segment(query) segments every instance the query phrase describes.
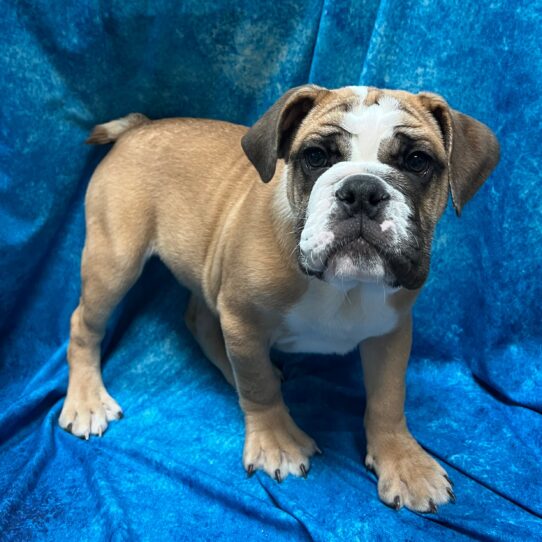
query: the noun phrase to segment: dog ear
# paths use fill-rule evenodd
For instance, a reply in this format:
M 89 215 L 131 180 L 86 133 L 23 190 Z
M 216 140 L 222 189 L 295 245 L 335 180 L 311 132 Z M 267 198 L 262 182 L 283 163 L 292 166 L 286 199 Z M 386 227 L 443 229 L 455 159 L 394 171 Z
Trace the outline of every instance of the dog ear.
M 491 173 L 499 161 L 500 152 L 499 144 L 495 135 L 486 125 L 470 117 L 452 109 L 442 97 L 436 94 L 423 92 L 418 95 L 424 107 L 433 115 L 441 130 L 448 159 L 448 169 L 449 183 L 452 201 L 458 217 L 465 204 L 471 199 Z
M 276 163 L 279 158 L 288 159 L 290 148 L 298 128 L 302 121 L 315 104 L 320 94 L 329 92 L 328 90 L 315 85 L 304 85 L 292 89 L 285 93 L 249 130 L 242 138 L 241 143 L 243 150 L 258 172 L 263 182 L 269 182 L 274 175 L 276 168 Z

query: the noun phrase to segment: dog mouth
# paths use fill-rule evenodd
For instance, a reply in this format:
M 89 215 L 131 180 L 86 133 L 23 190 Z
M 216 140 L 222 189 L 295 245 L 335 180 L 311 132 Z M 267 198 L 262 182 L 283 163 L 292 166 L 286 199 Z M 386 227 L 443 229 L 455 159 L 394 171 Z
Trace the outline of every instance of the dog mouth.
M 374 263 L 378 258 L 382 261 L 380 256 L 378 247 L 373 243 L 358 233 L 358 236 L 346 236 L 337 240 L 330 245 L 321 259 L 321 265 L 317 270 L 305 264 L 300 264 L 302 271 L 306 274 L 324 280 L 326 275 L 330 272 L 333 274 L 339 270 L 341 260 L 347 260 L 351 262 L 350 267 L 355 268 L 362 268 L 364 263 L 369 264 Z
M 317 257 L 309 259 L 305 253 L 299 252 L 299 267 L 303 273 L 327 282 L 345 281 L 382 282 L 394 287 L 404 287 L 408 289 L 420 288 L 427 277 L 429 269 L 429 257 L 430 249 L 426 239 L 415 230 L 398 244 L 391 228 L 384 227 L 386 222 L 379 224 L 371 221 L 345 220 L 335 226 L 332 231 L 331 241 Z

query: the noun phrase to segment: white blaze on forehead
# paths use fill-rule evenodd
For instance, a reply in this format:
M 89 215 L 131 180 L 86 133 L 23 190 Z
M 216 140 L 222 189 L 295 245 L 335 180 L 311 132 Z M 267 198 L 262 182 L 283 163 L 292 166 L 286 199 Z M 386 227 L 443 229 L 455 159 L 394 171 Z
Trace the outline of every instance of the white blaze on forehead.
M 364 104 L 368 92 L 366 87 L 349 87 L 359 98 L 359 104 L 344 115 L 341 126 L 352 135 L 351 145 L 352 149 L 351 161 L 377 161 L 378 151 L 382 141 L 392 137 L 396 126 L 403 123 L 404 112 L 400 108 L 399 101 L 393 97 L 384 95 L 379 98 L 378 102 L 368 106 Z

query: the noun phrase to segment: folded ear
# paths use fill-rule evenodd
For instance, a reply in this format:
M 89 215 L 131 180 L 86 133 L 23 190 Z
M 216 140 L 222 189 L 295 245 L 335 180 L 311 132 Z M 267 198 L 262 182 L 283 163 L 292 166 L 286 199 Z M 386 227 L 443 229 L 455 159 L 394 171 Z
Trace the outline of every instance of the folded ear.
M 258 172 L 263 182 L 269 182 L 274 175 L 276 168 L 276 163 L 279 158 L 288 159 L 290 147 L 301 122 L 312 108 L 321 94 L 329 91 L 315 85 L 304 85 L 292 89 L 285 93 L 252 127 L 241 140 L 243 150 Z
M 453 204 L 458 216 L 460 216 L 463 206 L 471 199 L 491 173 L 497 164 L 500 156 L 499 144 L 494 133 L 484 124 L 470 117 L 450 108 L 445 100 L 440 95 L 425 92 L 418 94 L 423 106 L 435 117 L 443 136 L 444 143 L 448 158 L 448 168 L 449 182 Z

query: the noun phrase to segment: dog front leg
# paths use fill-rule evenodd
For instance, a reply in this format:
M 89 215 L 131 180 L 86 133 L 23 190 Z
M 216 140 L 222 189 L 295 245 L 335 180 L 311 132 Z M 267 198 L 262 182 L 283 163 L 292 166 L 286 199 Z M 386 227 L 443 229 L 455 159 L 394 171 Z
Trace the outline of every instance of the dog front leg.
M 296 425 L 283 401 L 280 387 L 281 383 L 269 357 L 269 340 L 255 323 L 256 319 L 244 318 L 221 310 L 221 323 L 227 351 L 233 370 L 236 387 L 245 419 L 245 442 L 243 456 L 243 464 L 248 474 L 252 475 L 255 470 L 261 469 L 279 482 L 291 474 L 305 477 L 310 467 L 310 458 L 318 449 L 314 441 L 301 430 Z
M 386 336 L 370 338 L 361 343 L 360 347 L 367 398 L 367 403 L 364 421 L 367 440 L 366 466 L 375 471 L 378 477 L 378 492 L 382 501 L 398 510 L 403 506 L 421 512 L 436 512 L 438 505 L 455 500 L 450 481 L 445 471 L 430 455 L 426 453 L 411 435 L 407 427 L 404 411 L 406 369 L 411 350 L 412 320 L 409 314 L 398 328 Z

